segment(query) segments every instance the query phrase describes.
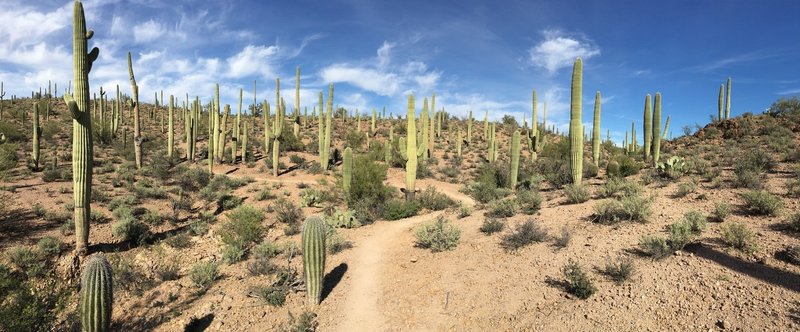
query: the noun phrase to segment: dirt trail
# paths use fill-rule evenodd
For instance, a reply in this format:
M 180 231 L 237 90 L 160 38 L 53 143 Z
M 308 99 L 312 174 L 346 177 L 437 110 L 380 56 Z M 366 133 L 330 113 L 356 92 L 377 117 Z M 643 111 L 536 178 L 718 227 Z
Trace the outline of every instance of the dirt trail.
M 402 242 L 399 235 L 412 229 L 418 224 L 441 215 L 441 211 L 399 220 L 379 222 L 369 226 L 371 234 L 367 237 L 353 249 L 348 260 L 350 278 L 348 283 L 343 285 L 345 297 L 340 312 L 344 313 L 345 317 L 334 330 L 339 331 L 378 331 L 389 330 L 379 306 L 379 301 L 383 288 L 382 281 L 390 279 L 383 276 L 385 272 L 384 266 L 387 255 L 391 255 L 400 246 L 408 244 Z M 436 185 L 437 190 L 469 206 L 475 205 L 472 199 L 458 192 L 454 185 L 435 181 L 425 181 Z M 390 185 L 399 186 L 403 183 L 394 176 L 390 176 L 388 181 Z

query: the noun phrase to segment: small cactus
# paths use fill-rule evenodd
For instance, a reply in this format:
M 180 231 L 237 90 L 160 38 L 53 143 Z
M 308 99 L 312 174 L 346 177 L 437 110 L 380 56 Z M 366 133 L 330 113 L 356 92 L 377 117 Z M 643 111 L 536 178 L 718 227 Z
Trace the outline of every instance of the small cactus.
M 308 301 L 312 305 L 318 305 L 321 301 L 325 266 L 326 232 L 324 220 L 316 216 L 306 218 L 302 233 L 303 258 L 305 279 Z
M 113 278 L 111 266 L 103 254 L 98 254 L 90 257 L 86 263 L 83 270 L 81 279 L 80 310 L 82 325 L 83 332 L 102 332 L 110 330 L 111 320 L 113 308 Z

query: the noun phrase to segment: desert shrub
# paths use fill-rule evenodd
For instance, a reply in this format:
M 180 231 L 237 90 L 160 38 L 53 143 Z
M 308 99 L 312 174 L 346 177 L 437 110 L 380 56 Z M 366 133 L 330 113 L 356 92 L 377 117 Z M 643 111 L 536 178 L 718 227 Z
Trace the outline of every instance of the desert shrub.
M 133 191 L 136 197 L 140 199 L 163 199 L 167 197 L 167 192 L 161 186 L 157 185 L 151 180 L 148 178 L 144 178 L 139 180 L 133 188 Z
M 57 325 L 56 316 L 63 312 L 64 304 L 69 302 L 68 298 L 73 292 L 72 288 L 61 286 L 60 281 L 51 280 L 43 283 L 30 281 L 14 273 L 4 265 L 0 264 L 0 298 L 3 302 L 0 306 L 0 331 L 45 331 L 53 329 Z
M 585 202 L 589 200 L 592 194 L 589 191 L 588 186 L 584 185 L 579 185 L 572 184 L 564 186 L 564 190 L 566 195 L 568 204 L 576 204 Z
M 193 282 L 195 286 L 203 290 L 207 290 L 219 276 L 219 273 L 217 264 L 212 262 L 198 262 L 192 266 L 189 272 L 189 276 L 191 281 Z
M 303 211 L 296 205 L 292 202 L 288 200 L 283 198 L 279 198 L 272 207 L 276 213 L 276 217 L 279 222 L 284 223 L 290 225 L 294 225 L 298 224 L 303 218 Z
M 263 240 L 260 244 L 256 245 L 252 250 L 252 255 L 257 259 L 270 259 L 275 257 L 279 255 L 282 251 L 278 245 L 271 241 Z
M 688 194 L 696 192 L 697 188 L 697 187 L 696 183 L 692 182 L 684 182 L 679 184 L 677 189 L 674 195 L 674 197 L 679 198 L 687 196 Z
M 316 320 L 317 315 L 313 312 L 309 311 L 305 311 L 297 318 L 289 312 L 289 319 L 286 326 L 282 324 L 279 330 L 281 332 L 312 332 L 317 330 L 318 324 Z
M 520 211 L 525 214 L 530 215 L 537 213 L 541 209 L 542 198 L 538 191 L 534 189 L 528 190 L 522 189 L 518 189 L 516 197 L 516 204 Z
M 196 167 L 195 168 L 181 169 L 181 172 L 174 172 L 179 175 L 176 180 L 176 183 L 181 189 L 193 192 L 205 187 L 208 185 L 211 177 L 211 174 L 206 170 L 202 168 Z
M 569 244 L 571 240 L 572 236 L 572 235 L 569 229 L 566 225 L 563 225 L 561 229 L 560 235 L 555 237 L 554 241 L 554 245 L 558 248 L 566 248 Z
M 487 213 L 486 211 L 486 216 L 490 217 L 499 218 L 504 218 L 513 217 L 516 213 L 517 206 L 515 200 L 511 199 L 504 199 L 500 200 L 492 201 L 489 205 Z
M 508 167 L 499 163 L 488 163 L 482 165 L 474 182 L 465 188 L 464 191 L 476 200 L 482 203 L 487 203 L 498 198 L 503 197 L 501 189 L 509 186 L 510 178 Z
M 276 194 L 275 196 L 268 187 L 263 187 L 258 193 L 255 198 L 255 199 L 259 201 L 263 201 L 276 198 Z M 302 192 L 301 194 L 301 200 L 302 198 Z
M 566 280 L 566 291 L 576 296 L 581 299 L 587 299 L 597 291 L 597 289 L 587 275 L 582 269 L 578 263 L 570 259 L 566 265 L 561 270 Z
M 155 273 L 159 280 L 164 281 L 177 280 L 179 277 L 180 266 L 178 256 L 172 256 L 167 258 L 161 247 L 157 247 L 156 252 L 157 257 L 155 267 Z
M 692 227 L 687 221 L 681 221 L 670 225 L 667 228 L 669 235 L 668 244 L 670 248 L 673 251 L 681 250 L 688 244 L 692 241 Z
M 458 212 L 458 218 L 461 219 L 467 217 L 471 215 L 473 211 L 472 208 L 469 207 L 464 205 L 459 205 Z
M 358 205 L 362 208 L 362 212 L 371 216 L 376 216 L 380 214 L 383 204 L 391 199 L 393 195 L 393 190 L 385 185 L 387 166 L 376 162 L 366 156 L 355 156 L 353 163 L 353 173 L 349 195 L 345 198 L 349 207 L 354 208 Z
M 701 212 L 697 211 L 689 211 L 683 215 L 683 219 L 690 227 L 692 233 L 697 234 L 701 232 L 706 228 L 707 224 L 707 219 Z
M 353 210 L 340 209 L 336 209 L 333 214 L 326 218 L 326 224 L 334 228 L 356 228 L 361 226 L 361 224 L 356 217 Z
M 639 244 L 639 249 L 645 254 L 653 258 L 658 259 L 665 257 L 673 253 L 668 244 L 666 239 L 660 237 L 654 236 L 645 236 L 640 239 Z
M 264 218 L 263 212 L 249 205 L 244 205 L 226 214 L 228 221 L 223 226 L 220 231 L 222 243 L 232 248 L 228 249 L 223 249 L 223 252 L 228 251 L 231 255 L 241 251 L 240 259 L 243 255 L 245 250 L 260 239 L 263 231 L 261 224 Z
M 766 151 L 756 148 L 747 153 L 737 160 L 734 170 L 735 179 L 734 184 L 738 187 L 758 189 L 763 187 L 762 178 L 763 173 L 772 171 L 775 167 L 775 163 L 771 156 Z
M 322 194 L 319 190 L 312 188 L 306 188 L 300 192 L 300 205 L 307 207 L 317 207 L 322 201 Z
M 427 248 L 434 252 L 444 251 L 454 249 L 458 244 L 461 232 L 459 228 L 440 215 L 435 221 L 426 223 L 420 226 L 415 232 L 416 240 L 416 245 L 422 248 Z
M 634 159 L 626 155 L 620 155 L 617 159 L 619 166 L 619 176 L 626 177 L 631 176 L 636 174 L 640 171 L 642 166 Z
M 572 181 L 570 168 L 567 159 L 540 158 L 536 164 L 536 170 L 537 174 L 543 174 L 546 181 L 555 187 L 560 188 Z M 544 149 L 547 150 L 548 143 Z
M 800 213 L 794 213 L 788 217 L 787 222 L 788 229 L 789 229 L 796 232 L 800 232 Z
M 353 243 L 337 232 L 334 228 L 327 228 L 330 230 L 326 236 L 326 247 L 329 254 L 333 255 L 353 247 Z
M 491 235 L 491 234 L 502 231 L 505 225 L 505 224 L 501 219 L 491 218 L 485 218 L 479 230 L 487 235 Z
M 271 285 L 267 286 L 256 286 L 251 288 L 249 293 L 256 297 L 260 299 L 265 303 L 270 305 L 274 307 L 280 307 L 284 305 L 288 292 L 288 288 L 275 285 Z
M 502 237 L 501 246 L 507 250 L 515 250 L 536 242 L 542 242 L 546 240 L 547 236 L 547 230 L 543 228 L 540 224 L 531 219 L 528 220 L 518 225 Z
M 607 178 L 611 178 L 618 177 L 621 175 L 620 166 L 618 162 L 616 161 L 612 160 L 607 163 L 606 168 L 606 174 Z
M 108 209 L 113 211 L 122 206 L 129 206 L 133 205 L 138 204 L 138 199 L 131 195 L 125 195 L 116 197 L 109 202 Z M 118 218 L 118 216 L 114 216 Z
M 63 246 L 62 242 L 59 238 L 51 236 L 46 236 L 41 239 L 37 242 L 37 246 L 40 252 L 47 256 L 51 256 L 60 254 Z
M 800 265 L 800 245 L 790 245 L 783 250 L 777 253 L 778 257 L 792 264 L 796 265 Z
M 221 255 L 223 262 L 228 264 L 232 264 L 240 261 L 244 259 L 246 252 L 245 248 L 239 246 L 229 245 L 224 245 L 221 250 Z
M 136 219 L 131 215 L 126 215 L 118 219 L 118 221 L 112 225 L 112 233 L 114 236 L 119 238 L 123 241 L 138 244 L 142 244 L 150 238 L 151 233 L 148 225 Z
M 755 250 L 754 235 L 752 231 L 743 223 L 731 222 L 722 225 L 721 229 L 723 240 L 729 245 L 739 250 L 747 252 L 751 252 Z
M 0 132 L 5 136 L 6 142 L 5 144 L 10 144 L 7 142 L 21 142 L 27 139 L 26 134 L 20 130 L 20 127 L 14 124 L 10 120 L 5 120 L 0 123 Z M 8 111 L 7 107 L 5 110 Z
M 66 181 L 72 179 L 72 172 L 71 168 L 53 169 L 49 169 L 42 170 L 42 178 L 43 182 L 47 182 Z
M 165 242 L 170 246 L 177 249 L 181 249 L 189 247 L 191 244 L 191 238 L 186 232 L 182 232 L 166 239 Z
M 593 221 L 606 224 L 611 224 L 623 221 L 633 221 L 646 222 L 652 213 L 652 198 L 647 198 L 637 195 L 627 195 L 623 196 L 618 199 L 601 202 L 594 206 L 594 210 Z
M 420 208 L 417 202 L 408 202 L 402 199 L 392 199 L 387 201 L 383 207 L 382 216 L 388 220 L 397 220 L 410 217 L 416 215 Z
M 305 158 L 301 156 L 296 154 L 292 154 L 291 156 L 290 154 L 290 162 L 294 164 L 303 164 L 306 162 Z
M 599 170 L 598 166 L 593 163 L 588 161 L 584 161 L 584 163 L 582 173 L 583 177 L 588 179 L 597 177 Z
M 278 267 L 269 260 L 270 259 L 264 258 L 257 258 L 251 262 L 247 263 L 247 270 L 251 276 L 256 276 L 269 275 L 275 272 Z
M 217 207 L 217 211 L 227 211 L 235 208 L 243 202 L 243 198 L 234 195 L 224 194 L 218 198 L 216 203 Z
M 732 214 L 732 208 L 730 204 L 722 202 L 717 202 L 719 203 L 715 203 L 714 210 L 712 214 L 713 219 L 718 222 L 722 222 L 728 217 Z
M 753 215 L 762 215 L 777 216 L 783 206 L 783 203 L 780 197 L 765 191 L 751 191 L 742 194 L 742 197 L 745 202 L 745 208 L 747 212 Z
M 249 182 L 252 182 L 252 179 L 244 178 L 246 179 L 238 179 L 229 177 L 224 175 L 219 174 L 214 176 L 208 184 L 208 185 L 201 189 L 199 193 L 200 197 L 209 202 L 215 201 L 220 197 L 229 194 L 229 191 L 243 186 Z
M 620 255 L 613 259 L 607 257 L 604 265 L 600 270 L 602 274 L 606 275 L 610 279 L 616 283 L 622 283 L 628 280 L 635 272 L 634 262 L 631 258 Z
M 787 194 L 787 196 L 794 198 L 800 198 L 800 180 L 791 180 L 786 182 Z
M 354 130 L 350 130 L 345 137 L 345 147 L 350 147 L 354 150 L 357 150 L 361 148 L 366 140 L 366 136 L 364 133 Z
M 426 209 L 433 211 L 439 211 L 455 205 L 455 201 L 454 201 L 446 195 L 437 191 L 433 186 L 429 186 L 420 193 L 415 196 L 416 200 L 418 201 L 421 208 Z
M 38 276 L 45 272 L 46 265 L 40 258 L 35 251 L 33 251 L 30 247 L 20 246 L 16 246 L 7 250 L 5 254 L 9 262 L 21 272 L 30 278 Z

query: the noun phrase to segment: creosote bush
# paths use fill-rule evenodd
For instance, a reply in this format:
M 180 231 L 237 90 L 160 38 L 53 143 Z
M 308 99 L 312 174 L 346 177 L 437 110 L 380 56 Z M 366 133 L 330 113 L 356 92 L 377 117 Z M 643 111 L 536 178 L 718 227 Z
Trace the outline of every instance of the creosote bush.
M 203 290 L 207 290 L 219 276 L 219 273 L 217 264 L 212 262 L 199 262 L 192 266 L 189 272 L 189 276 L 195 286 Z
M 580 299 L 587 299 L 597 291 L 597 289 L 587 275 L 576 261 L 569 259 L 568 263 L 561 270 L 566 280 L 567 292 L 568 292 L 576 296 Z
M 487 235 L 490 235 L 494 233 L 502 231 L 505 225 L 505 224 L 501 219 L 491 218 L 485 218 L 479 230 Z
M 540 210 L 542 201 L 542 197 L 536 189 L 518 189 L 516 196 L 516 204 L 520 212 L 527 215 L 531 215 L 535 214 Z
M 639 248 L 642 252 L 651 257 L 655 259 L 663 258 L 669 255 L 673 252 L 668 244 L 666 239 L 656 236 L 648 236 L 643 236 L 639 243 Z
M 721 229 L 723 241 L 729 245 L 739 250 L 746 252 L 752 252 L 756 250 L 754 235 L 752 231 L 743 223 L 731 222 L 722 225 Z
M 580 185 L 570 184 L 563 187 L 566 195 L 568 204 L 576 204 L 585 202 L 589 200 L 591 195 L 587 186 L 583 184 Z
M 603 266 L 600 270 L 602 274 L 606 275 L 608 278 L 617 283 L 622 283 L 628 280 L 635 272 L 633 261 L 630 257 L 620 255 L 613 259 L 607 257 Z
M 540 224 L 531 219 L 517 225 L 513 230 L 511 230 L 502 237 L 501 246 L 507 250 L 516 250 L 533 243 L 546 241 L 548 235 L 547 230 L 543 228 Z
M 653 198 L 646 198 L 638 194 L 625 195 L 617 199 L 600 202 L 594 206 L 594 210 L 593 221 L 604 224 L 612 224 L 624 221 L 633 221 L 646 222 L 652 213 L 652 207 Z
M 751 192 L 746 192 L 741 195 L 745 203 L 745 208 L 747 212 L 753 215 L 760 215 L 777 216 L 782 208 L 783 207 L 783 203 L 780 197 L 765 191 L 749 191 Z
M 487 213 L 486 211 L 486 216 L 490 217 L 501 218 L 507 218 L 512 217 L 516 214 L 517 206 L 516 201 L 512 199 L 504 199 L 500 200 L 492 201 L 489 205 Z
M 712 213 L 712 217 L 714 221 L 718 222 L 722 222 L 732 214 L 732 208 L 730 204 L 722 202 L 717 202 L 719 203 L 715 203 L 714 210 Z
M 431 249 L 431 251 L 436 252 L 444 251 L 454 249 L 458 244 L 461 232 L 458 226 L 454 225 L 443 217 L 439 216 L 435 221 L 426 223 L 420 226 L 415 233 L 417 246 Z

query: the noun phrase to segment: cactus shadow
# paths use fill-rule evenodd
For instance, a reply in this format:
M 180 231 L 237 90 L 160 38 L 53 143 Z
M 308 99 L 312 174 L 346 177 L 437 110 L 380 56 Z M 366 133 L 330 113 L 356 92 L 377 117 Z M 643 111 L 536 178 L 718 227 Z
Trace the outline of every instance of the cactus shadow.
M 184 327 L 184 332 L 201 332 L 206 330 L 210 326 L 214 319 L 214 313 L 210 313 L 200 318 L 194 318 Z
M 343 277 L 348 269 L 348 265 L 345 263 L 341 263 L 333 269 L 326 275 L 324 279 L 322 292 L 321 297 L 321 301 L 324 301 L 332 291 L 341 281 Z
M 800 292 L 800 275 L 762 264 L 745 261 L 739 258 L 700 243 L 687 245 L 686 250 L 693 253 L 700 258 L 707 259 L 731 270 L 760 280 L 764 282 L 796 292 Z

